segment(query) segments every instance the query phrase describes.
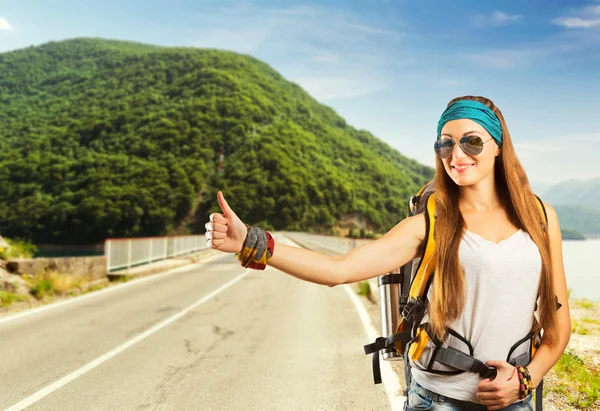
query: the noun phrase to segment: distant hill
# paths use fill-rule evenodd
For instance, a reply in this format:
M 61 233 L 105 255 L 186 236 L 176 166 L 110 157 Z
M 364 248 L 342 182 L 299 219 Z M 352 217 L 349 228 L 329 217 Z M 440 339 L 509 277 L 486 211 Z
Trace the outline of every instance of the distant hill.
M 581 206 L 588 208 L 595 208 L 600 210 L 600 177 L 586 181 L 576 180 L 569 180 L 553 185 L 546 190 L 543 195 L 545 201 L 553 205 L 558 205 Z
M 540 195 L 544 201 L 552 205 L 556 210 L 560 220 L 561 228 L 568 230 L 574 230 L 580 233 L 597 235 L 600 234 L 600 177 L 586 181 L 578 180 L 569 180 L 558 183 L 549 187 Z
M 573 230 L 566 230 L 561 228 L 561 235 L 563 240 L 584 240 L 587 238 L 586 237 L 577 231 Z
M 545 194 L 546 190 L 550 188 L 552 184 L 544 182 L 529 181 L 532 189 L 535 194 L 541 197 Z
M 230 204 L 245 222 L 271 229 L 295 231 L 333 226 L 347 215 L 365 215 L 371 228 L 386 231 L 406 215 L 406 200 L 433 176 L 434 170 L 406 157 L 366 131 L 350 127 L 344 119 L 264 63 L 249 56 L 219 50 L 165 47 L 98 39 L 72 39 L 0 54 L 0 229 L 8 237 L 23 237 L 42 243 L 94 243 L 108 237 L 167 235 L 174 232 L 202 232 L 210 212 L 218 211 L 215 192 L 222 189 Z M 224 174 L 216 172 L 221 148 L 225 151 Z
M 600 234 L 600 210 L 576 206 L 553 206 L 557 213 L 559 220 L 562 229 L 569 230 L 574 230 L 585 235 L 586 234 Z

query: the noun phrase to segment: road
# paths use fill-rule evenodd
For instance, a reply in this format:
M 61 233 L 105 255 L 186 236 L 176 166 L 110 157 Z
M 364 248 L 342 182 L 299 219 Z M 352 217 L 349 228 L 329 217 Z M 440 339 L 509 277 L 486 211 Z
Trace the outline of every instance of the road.
M 370 342 L 355 306 L 344 287 L 327 287 L 302 281 L 269 267 L 264 271 L 244 270 L 230 253 L 172 273 L 161 274 L 116 286 L 108 291 L 96 292 L 63 305 L 12 320 L 0 316 L 0 409 L 62 410 L 387 410 L 390 404 L 383 384 L 374 385 L 372 381 L 371 358 L 364 355 L 363 345 Z

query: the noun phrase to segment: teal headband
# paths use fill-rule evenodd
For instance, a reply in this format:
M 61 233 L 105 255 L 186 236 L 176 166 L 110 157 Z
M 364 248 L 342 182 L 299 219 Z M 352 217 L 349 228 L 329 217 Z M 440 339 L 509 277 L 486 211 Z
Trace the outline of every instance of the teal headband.
M 500 121 L 493 111 L 484 104 L 477 101 L 469 100 L 459 100 L 446 108 L 439 120 L 437 130 L 437 138 L 440 139 L 440 135 L 443 127 L 449 121 L 460 119 L 469 119 L 478 123 L 492 136 L 499 146 L 502 144 L 502 129 Z

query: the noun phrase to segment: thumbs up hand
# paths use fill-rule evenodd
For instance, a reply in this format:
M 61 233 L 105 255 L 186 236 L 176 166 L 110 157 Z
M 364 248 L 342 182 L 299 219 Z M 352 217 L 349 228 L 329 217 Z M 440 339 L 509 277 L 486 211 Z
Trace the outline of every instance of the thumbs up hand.
M 241 251 L 248 232 L 245 225 L 228 205 L 221 191 L 217 192 L 217 199 L 220 207 L 223 212 L 222 214 L 214 213 L 210 215 L 210 221 L 205 224 L 206 230 L 206 242 L 209 247 L 228 253 L 237 253 Z

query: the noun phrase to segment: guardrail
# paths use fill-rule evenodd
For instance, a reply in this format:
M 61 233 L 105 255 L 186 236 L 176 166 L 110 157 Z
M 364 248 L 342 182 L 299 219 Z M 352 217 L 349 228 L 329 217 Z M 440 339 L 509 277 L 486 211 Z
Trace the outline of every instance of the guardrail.
M 192 235 L 188 236 L 157 237 L 137 238 L 109 239 L 105 240 L 105 245 L 106 267 L 107 273 L 117 270 L 136 266 L 191 253 L 202 250 L 207 248 L 204 235 Z
M 361 245 L 374 241 L 371 239 L 355 239 L 308 233 L 298 232 L 281 232 L 292 240 L 296 240 L 306 245 L 314 245 L 340 253 L 345 253 Z

